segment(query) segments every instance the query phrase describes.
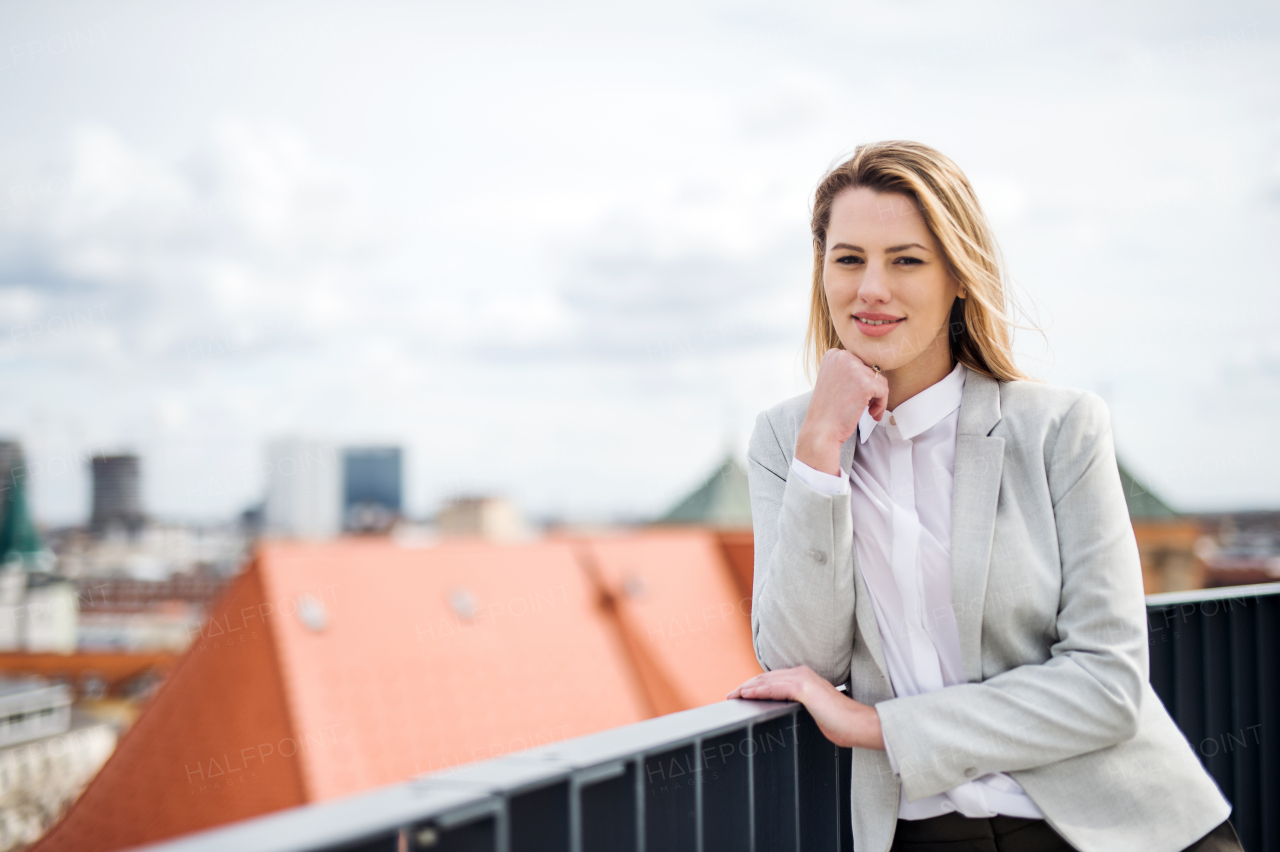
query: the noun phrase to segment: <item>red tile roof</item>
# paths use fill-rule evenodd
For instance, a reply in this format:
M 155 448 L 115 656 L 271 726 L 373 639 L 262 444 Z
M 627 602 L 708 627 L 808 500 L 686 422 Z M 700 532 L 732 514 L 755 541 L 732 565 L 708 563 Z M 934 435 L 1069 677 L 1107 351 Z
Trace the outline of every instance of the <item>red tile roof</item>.
M 750 595 L 743 597 L 726 562 L 718 537 L 702 531 L 665 531 L 614 539 L 596 539 L 582 545 L 597 561 L 605 586 L 621 600 L 620 611 L 628 631 L 636 637 L 668 679 L 677 699 L 665 713 L 721 701 L 730 689 L 760 671 L 753 653 L 750 629 Z
M 715 701 L 758 669 L 752 652 L 746 605 L 715 533 L 683 530 L 633 533 L 610 538 L 549 540 L 512 546 L 465 540 L 414 550 L 387 541 L 354 539 L 321 544 L 267 544 L 214 610 L 199 638 L 75 806 L 35 849 L 113 850 L 306 802 L 343 796 L 427 772 Z

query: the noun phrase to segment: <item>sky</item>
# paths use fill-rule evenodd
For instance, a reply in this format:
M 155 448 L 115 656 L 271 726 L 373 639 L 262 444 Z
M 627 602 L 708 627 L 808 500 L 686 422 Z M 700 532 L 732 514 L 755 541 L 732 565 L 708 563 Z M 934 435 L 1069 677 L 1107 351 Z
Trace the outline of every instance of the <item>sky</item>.
M 1099 392 L 1110 405 L 1117 448 L 1126 465 L 1179 510 L 1280 507 L 1280 334 L 1280 277 L 1274 259 L 1280 215 L 1280 8 L 1259 2 L 1187 3 L 706 2 L 584 3 L 219 2 L 19 3 L 0 10 L 0 437 L 20 439 L 29 458 L 35 515 L 42 524 L 82 523 L 89 512 L 88 456 L 125 449 L 142 455 L 146 510 L 160 518 L 213 522 L 262 499 L 266 442 L 280 436 L 405 446 L 407 509 L 425 517 L 453 494 L 503 493 L 534 517 L 585 521 L 654 516 L 709 474 L 727 451 L 743 457 L 757 412 L 810 387 L 800 362 L 810 274 L 809 202 L 821 174 L 861 142 L 913 138 L 949 154 L 969 175 L 1000 239 L 1024 325 L 1015 338 L 1021 367 L 1036 378 Z

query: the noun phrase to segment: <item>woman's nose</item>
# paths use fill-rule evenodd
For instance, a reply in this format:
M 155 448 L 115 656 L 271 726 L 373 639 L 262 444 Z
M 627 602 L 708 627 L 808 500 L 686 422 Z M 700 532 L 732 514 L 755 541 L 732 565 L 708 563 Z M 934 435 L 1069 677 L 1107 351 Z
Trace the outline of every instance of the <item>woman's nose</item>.
M 864 273 L 859 289 L 858 294 L 861 299 L 868 302 L 887 302 L 890 298 L 890 292 L 882 272 L 870 266 Z

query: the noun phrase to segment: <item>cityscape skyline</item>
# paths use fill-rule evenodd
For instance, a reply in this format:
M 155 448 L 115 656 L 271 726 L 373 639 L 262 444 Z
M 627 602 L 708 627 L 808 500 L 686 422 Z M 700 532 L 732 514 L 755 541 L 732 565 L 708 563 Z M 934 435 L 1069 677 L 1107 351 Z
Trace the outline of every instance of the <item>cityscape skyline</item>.
M 1280 307 L 1267 249 L 1280 219 L 1280 141 L 1270 120 L 1280 89 L 1276 8 L 1252 1 L 1205 8 L 1145 3 L 1102 11 L 992 3 L 974 13 L 944 4 L 653 4 L 632 12 L 559 5 L 439 9 L 392 3 L 378 9 L 193 3 L 169 10 L 139 2 L 104 9 L 76 0 L 9 9 L 0 107 L 25 121 L 0 142 L 0 432 L 24 442 L 31 464 L 34 515 L 46 524 L 77 522 L 88 502 L 83 456 L 126 446 L 147 461 L 146 503 L 168 518 L 225 519 L 258 499 L 263 445 L 274 435 L 320 433 L 338 443 L 392 443 L 406 448 L 405 512 L 421 517 L 452 494 L 505 492 L 531 515 L 593 519 L 655 516 L 720 460 L 726 439 L 742 458 L 756 413 L 808 387 L 799 364 L 808 295 L 809 196 L 821 172 L 858 142 L 912 137 L 940 149 L 966 170 L 992 220 L 1020 300 L 1045 333 L 1019 333 L 1020 365 L 1038 378 L 1097 391 L 1110 401 L 1118 449 L 1134 471 L 1184 511 L 1280 506 L 1280 448 L 1268 440 L 1280 415 L 1280 353 L 1268 320 Z M 1223 404 L 1230 408 L 1228 439 L 1190 452 L 1186 437 L 1221 428 Z M 1202 319 L 1206 300 L 1234 317 L 1223 329 Z
M 104 499 L 97 493 L 101 486 L 96 482 L 94 470 L 115 468 L 122 460 L 130 460 L 129 511 L 139 523 L 142 519 L 195 524 L 218 524 L 234 521 L 248 512 L 264 510 L 271 491 L 271 472 L 279 466 L 281 452 L 287 458 L 310 458 L 328 454 L 336 456 L 337 479 L 330 483 L 321 483 L 319 489 L 331 496 L 336 495 L 334 518 L 320 524 L 326 529 L 360 531 L 360 522 L 348 516 L 352 509 L 359 508 L 361 487 L 351 488 L 348 482 L 351 472 L 351 455 L 391 453 L 400 472 L 395 482 L 397 499 L 383 502 L 396 518 L 412 521 L 430 520 L 440 510 L 459 500 L 471 499 L 481 495 L 478 489 L 463 487 L 444 493 L 425 510 L 415 514 L 404 512 L 405 496 L 403 477 L 404 448 L 396 445 L 359 442 L 351 444 L 295 436 L 273 438 L 265 442 L 257 492 L 252 492 L 244 505 L 232 507 L 228 513 L 212 516 L 193 517 L 146 511 L 146 459 L 125 445 L 114 445 L 78 454 L 70 461 L 62 457 L 52 476 L 74 476 L 71 461 L 81 466 L 86 504 L 81 514 L 54 523 L 33 514 L 33 521 L 43 528 L 95 527 L 94 517 Z M 579 521 L 632 523 L 645 522 L 646 516 L 624 513 L 611 517 L 571 518 L 552 513 L 533 518 L 553 523 Z M 21 468 L 37 481 L 44 472 L 39 464 L 24 464 Z M 707 469 L 685 479 L 684 491 L 706 477 Z M 365 472 L 363 491 L 389 488 L 385 482 L 370 484 Z M 0 437 L 0 441 L 22 446 L 22 440 Z M 507 499 L 507 494 L 496 492 L 482 495 Z M 114 481 L 105 487 L 110 491 L 118 490 L 120 485 Z

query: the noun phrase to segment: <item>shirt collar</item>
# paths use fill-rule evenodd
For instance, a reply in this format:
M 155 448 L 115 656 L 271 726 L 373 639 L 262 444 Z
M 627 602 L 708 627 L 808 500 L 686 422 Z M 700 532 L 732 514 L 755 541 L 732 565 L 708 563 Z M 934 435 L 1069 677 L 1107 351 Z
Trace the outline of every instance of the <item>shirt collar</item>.
M 932 427 L 960 406 L 967 369 L 958 361 L 952 371 L 944 378 L 902 403 L 892 412 L 886 411 L 879 422 L 887 424 L 891 415 L 903 439 L 910 439 Z M 858 425 L 860 443 L 865 443 L 878 423 L 869 415 L 869 409 L 864 409 Z

